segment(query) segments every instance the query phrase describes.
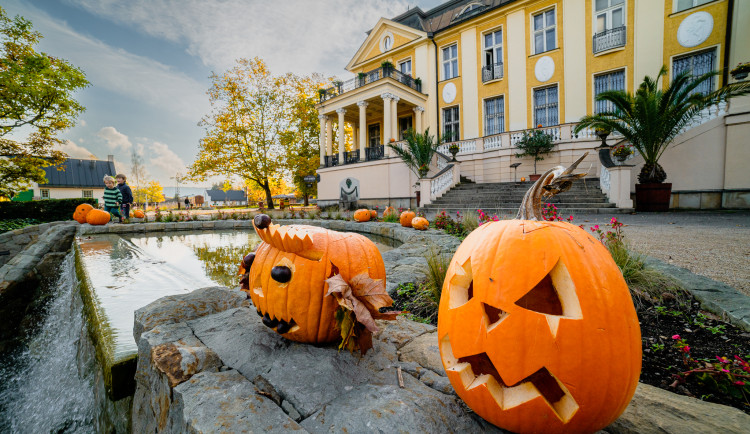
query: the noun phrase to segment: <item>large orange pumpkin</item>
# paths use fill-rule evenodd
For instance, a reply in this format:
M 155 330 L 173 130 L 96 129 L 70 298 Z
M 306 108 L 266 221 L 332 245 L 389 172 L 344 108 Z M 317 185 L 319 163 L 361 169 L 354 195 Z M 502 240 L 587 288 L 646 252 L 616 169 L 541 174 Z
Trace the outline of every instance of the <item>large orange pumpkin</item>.
M 87 213 L 86 218 L 87 223 L 94 225 L 105 225 L 110 222 L 111 218 L 110 213 L 102 210 L 96 209 L 92 209 Z
M 569 223 L 542 221 L 540 205 L 533 215 L 521 211 L 518 219 L 486 223 L 471 233 L 455 252 L 446 275 L 439 307 L 438 336 L 442 361 L 449 379 L 457 393 L 477 414 L 501 428 L 515 432 L 594 432 L 608 426 L 625 410 L 636 389 L 641 368 L 641 344 L 639 324 L 626 283 L 605 246 L 582 229 Z M 542 193 L 565 191 L 577 175 L 570 174 L 581 159 L 568 169 L 559 167 L 542 175 L 524 199 L 525 209 L 535 208 Z
M 369 210 L 365 209 L 358 209 L 360 210 L 356 210 L 353 216 L 354 220 L 358 222 L 365 222 L 370 220 L 371 216 L 371 214 Z
M 371 218 L 371 220 L 375 220 L 379 217 L 378 216 L 377 210 L 370 210 Z
M 86 216 L 93 208 L 93 206 L 87 203 L 82 204 L 78 205 L 74 212 L 73 216 L 74 220 L 75 220 L 82 224 L 86 222 Z
M 138 218 L 145 218 L 145 213 L 141 210 L 134 210 L 133 213 L 133 217 Z
M 402 212 L 399 219 L 400 220 L 400 224 L 404 227 L 412 227 L 412 219 L 414 219 L 416 215 L 415 212 L 411 211 L 412 210 L 408 210 L 403 212 Z
M 429 227 L 429 222 L 426 218 L 422 217 L 416 217 L 411 220 L 411 225 L 414 229 L 421 230 L 427 230 Z
M 325 280 L 338 273 L 346 281 L 364 273 L 374 280 L 385 279 L 385 267 L 380 253 L 374 243 L 362 235 L 351 233 L 340 233 L 316 227 L 299 225 L 281 226 L 272 223 L 268 215 L 260 214 L 253 221 L 257 234 L 263 240 L 252 257 L 248 255 L 243 262 L 242 274 L 249 266 L 249 276 L 241 285 L 250 297 L 265 325 L 290 340 L 311 343 L 321 343 L 337 341 L 340 337 L 340 331 L 336 330 L 334 314 L 339 305 L 334 296 L 327 296 L 328 284 Z

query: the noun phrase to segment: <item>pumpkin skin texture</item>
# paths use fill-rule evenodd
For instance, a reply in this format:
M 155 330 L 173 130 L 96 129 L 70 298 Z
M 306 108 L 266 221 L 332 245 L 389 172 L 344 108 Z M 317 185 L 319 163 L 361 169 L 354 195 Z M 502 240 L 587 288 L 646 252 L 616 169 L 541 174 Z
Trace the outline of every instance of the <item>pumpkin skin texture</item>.
M 145 213 L 141 210 L 135 210 L 133 213 L 133 217 L 138 218 L 145 218 Z
M 429 222 L 426 218 L 422 217 L 416 217 L 411 220 L 411 225 L 414 229 L 421 230 L 427 230 L 429 227 Z
M 74 212 L 73 217 L 76 221 L 82 224 L 86 222 L 86 215 L 93 209 L 92 205 L 85 203 L 78 205 Z
M 340 331 L 335 329 L 335 312 L 339 305 L 334 296 L 326 296 L 329 284 L 324 281 L 338 272 L 347 283 L 353 277 L 366 272 L 372 279 L 386 279 L 385 268 L 379 251 L 373 242 L 360 234 L 336 232 L 317 227 L 300 225 L 281 226 L 271 223 L 264 229 L 255 228 L 263 242 L 258 247 L 252 260 L 250 267 L 246 290 L 264 323 L 287 339 L 307 343 L 325 343 L 338 341 L 341 337 Z M 239 271 L 245 273 L 244 265 Z
M 370 210 L 371 220 L 375 220 L 379 217 L 378 216 L 377 210 Z
M 505 220 L 484 224 L 470 234 L 458 248 L 448 268 L 439 305 L 438 336 L 441 358 L 448 377 L 457 393 L 478 415 L 501 428 L 515 432 L 594 432 L 606 427 L 624 411 L 635 392 L 641 369 L 641 338 L 638 320 L 627 285 L 605 246 L 582 229 L 569 223 L 525 220 Z
M 369 210 L 365 209 L 358 209 L 360 210 L 356 210 L 353 216 L 354 220 L 358 222 L 366 222 L 370 220 L 371 216 L 371 214 Z
M 416 216 L 415 212 L 411 211 L 412 210 L 403 211 L 399 219 L 400 223 L 403 227 L 412 227 L 412 221 Z
M 101 210 L 97 209 L 93 209 L 87 213 L 86 218 L 87 223 L 94 225 L 105 225 L 110 222 L 111 216 L 108 212 Z

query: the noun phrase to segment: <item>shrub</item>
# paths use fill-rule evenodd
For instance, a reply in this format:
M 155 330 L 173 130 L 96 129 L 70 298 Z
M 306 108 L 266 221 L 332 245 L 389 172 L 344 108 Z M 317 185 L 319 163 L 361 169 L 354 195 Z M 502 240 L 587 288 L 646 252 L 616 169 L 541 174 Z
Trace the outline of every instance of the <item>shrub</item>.
M 27 226 L 34 225 L 39 223 L 39 221 L 35 219 L 26 218 L 22 219 L 14 219 L 4 220 L 0 221 L 0 233 L 22 228 Z
M 21 219 L 32 216 L 40 222 L 47 222 L 72 220 L 72 216 L 77 206 L 83 203 L 87 203 L 98 208 L 98 200 L 91 198 L 81 198 L 79 199 L 53 199 L 25 202 L 0 202 L 0 220 Z

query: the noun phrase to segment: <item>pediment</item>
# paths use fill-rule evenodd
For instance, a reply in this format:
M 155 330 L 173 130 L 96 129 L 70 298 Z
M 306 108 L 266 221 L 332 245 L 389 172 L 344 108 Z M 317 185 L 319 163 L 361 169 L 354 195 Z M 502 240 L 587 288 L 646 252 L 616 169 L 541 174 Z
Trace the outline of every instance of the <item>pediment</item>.
M 364 41 L 345 69 L 350 70 L 363 62 L 377 57 L 389 52 L 395 52 L 400 48 L 417 40 L 428 37 L 426 33 L 385 18 L 381 18 Z M 392 45 L 390 49 L 384 51 L 384 38 L 389 35 L 392 39 Z

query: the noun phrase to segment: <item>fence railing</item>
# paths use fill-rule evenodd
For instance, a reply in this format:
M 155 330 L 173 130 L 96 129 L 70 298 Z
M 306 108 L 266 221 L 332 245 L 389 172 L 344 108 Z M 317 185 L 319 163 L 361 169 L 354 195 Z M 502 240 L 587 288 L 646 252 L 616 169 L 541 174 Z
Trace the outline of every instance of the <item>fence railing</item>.
M 503 78 L 503 63 L 501 62 L 495 64 L 489 65 L 482 67 L 482 81 L 487 82 L 492 80 L 499 79 Z
M 382 67 L 368 72 L 346 81 L 342 81 L 334 82 L 334 86 L 324 89 L 319 90 L 320 101 L 321 103 L 337 96 L 356 89 L 385 78 L 391 78 L 421 93 L 421 80 L 416 79 L 393 68 L 384 68 Z
M 625 25 L 617 28 L 610 29 L 593 35 L 593 53 L 595 54 L 604 51 L 623 46 L 626 44 L 626 38 L 627 34 Z

